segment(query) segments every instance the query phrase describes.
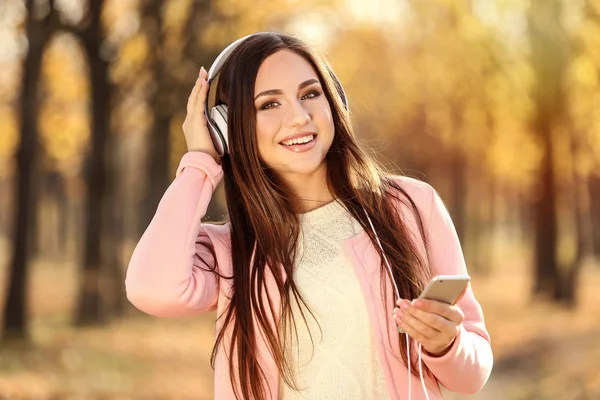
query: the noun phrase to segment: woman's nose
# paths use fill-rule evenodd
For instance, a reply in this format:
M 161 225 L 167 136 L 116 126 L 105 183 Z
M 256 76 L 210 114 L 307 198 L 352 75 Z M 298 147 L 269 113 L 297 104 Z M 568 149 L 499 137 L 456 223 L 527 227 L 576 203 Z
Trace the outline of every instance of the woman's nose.
M 310 115 L 300 102 L 296 102 L 292 107 L 291 114 L 288 119 L 288 125 L 291 127 L 303 126 L 309 123 L 311 119 Z

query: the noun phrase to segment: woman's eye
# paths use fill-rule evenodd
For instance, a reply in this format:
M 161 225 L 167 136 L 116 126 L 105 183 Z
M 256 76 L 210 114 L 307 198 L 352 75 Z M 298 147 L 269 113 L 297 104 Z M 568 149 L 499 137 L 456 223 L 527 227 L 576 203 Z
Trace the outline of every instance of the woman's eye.
M 278 105 L 278 103 L 276 102 L 268 102 L 264 104 L 260 107 L 260 110 L 266 110 L 274 107 Z
M 308 99 L 318 97 L 321 93 L 317 91 L 311 91 L 302 96 L 301 100 Z
M 301 98 L 301 100 L 312 99 L 310 98 L 315 98 L 321 95 L 321 92 L 320 92 L 316 90 L 312 90 L 304 94 Z M 280 103 L 274 101 L 270 101 L 263 104 L 263 105 L 259 107 L 259 110 L 266 110 L 274 108 L 280 105 Z

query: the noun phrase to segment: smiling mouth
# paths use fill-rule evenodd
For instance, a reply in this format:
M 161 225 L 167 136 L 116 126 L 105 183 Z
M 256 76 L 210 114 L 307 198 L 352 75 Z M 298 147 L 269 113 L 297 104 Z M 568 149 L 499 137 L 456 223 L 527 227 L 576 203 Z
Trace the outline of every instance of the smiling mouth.
M 281 142 L 279 143 L 282 145 L 287 146 L 300 145 L 312 142 L 315 138 L 317 134 L 311 134 L 298 138 L 292 139 Z

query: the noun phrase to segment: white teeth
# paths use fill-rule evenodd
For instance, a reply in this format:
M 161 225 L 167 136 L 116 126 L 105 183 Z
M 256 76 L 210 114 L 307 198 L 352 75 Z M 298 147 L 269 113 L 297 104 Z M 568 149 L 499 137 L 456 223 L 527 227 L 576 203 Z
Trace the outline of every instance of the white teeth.
M 282 142 L 283 145 L 290 146 L 296 144 L 303 144 L 311 141 L 314 139 L 315 135 L 310 135 L 305 137 L 297 138 L 293 139 Z

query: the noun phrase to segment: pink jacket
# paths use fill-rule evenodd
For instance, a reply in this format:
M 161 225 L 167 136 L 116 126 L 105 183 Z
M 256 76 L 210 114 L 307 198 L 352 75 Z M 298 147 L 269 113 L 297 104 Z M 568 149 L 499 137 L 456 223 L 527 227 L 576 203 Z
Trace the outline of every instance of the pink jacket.
M 230 251 L 229 224 L 221 225 L 201 224 L 215 188 L 223 176 L 222 169 L 209 155 L 198 152 L 189 152 L 182 157 L 175 179 L 162 198 L 154 218 L 138 243 L 130 261 L 125 282 L 129 301 L 143 312 L 159 317 L 178 317 L 198 315 L 216 309 L 219 314 L 225 309 L 230 284 L 203 270 L 199 258 L 203 257 L 203 247 L 196 245 L 198 235 L 207 235 L 215 248 L 220 273 L 229 276 L 232 270 Z M 451 391 L 467 394 L 476 392 L 486 383 L 492 368 L 493 356 L 480 305 L 470 289 L 458 304 L 466 316 L 459 333 L 449 352 L 439 358 L 423 354 L 422 359 L 438 380 L 425 379 L 430 399 L 442 399 L 439 384 Z M 364 294 L 390 398 L 395 399 L 405 398 L 408 386 L 407 368 L 400 359 L 398 332 L 391 315 L 393 309 L 384 309 L 380 284 L 380 259 L 366 233 L 345 240 L 345 248 L 351 259 Z M 411 196 L 419 209 L 429 241 L 430 260 L 434 274 L 467 274 L 465 262 L 457 235 L 447 210 L 431 185 L 409 178 L 401 177 L 397 181 Z M 219 351 L 215 366 L 215 399 L 234 399 L 225 352 Z M 272 399 L 278 399 L 279 374 L 267 348 L 258 337 L 259 355 L 261 365 L 267 373 Z M 425 399 L 418 377 L 412 375 L 412 400 Z M 413 213 L 407 212 L 406 217 L 413 234 L 420 238 Z M 278 293 L 273 280 L 266 280 L 270 293 Z M 417 347 L 413 341 L 414 354 Z M 387 290 L 392 293 L 391 285 Z

